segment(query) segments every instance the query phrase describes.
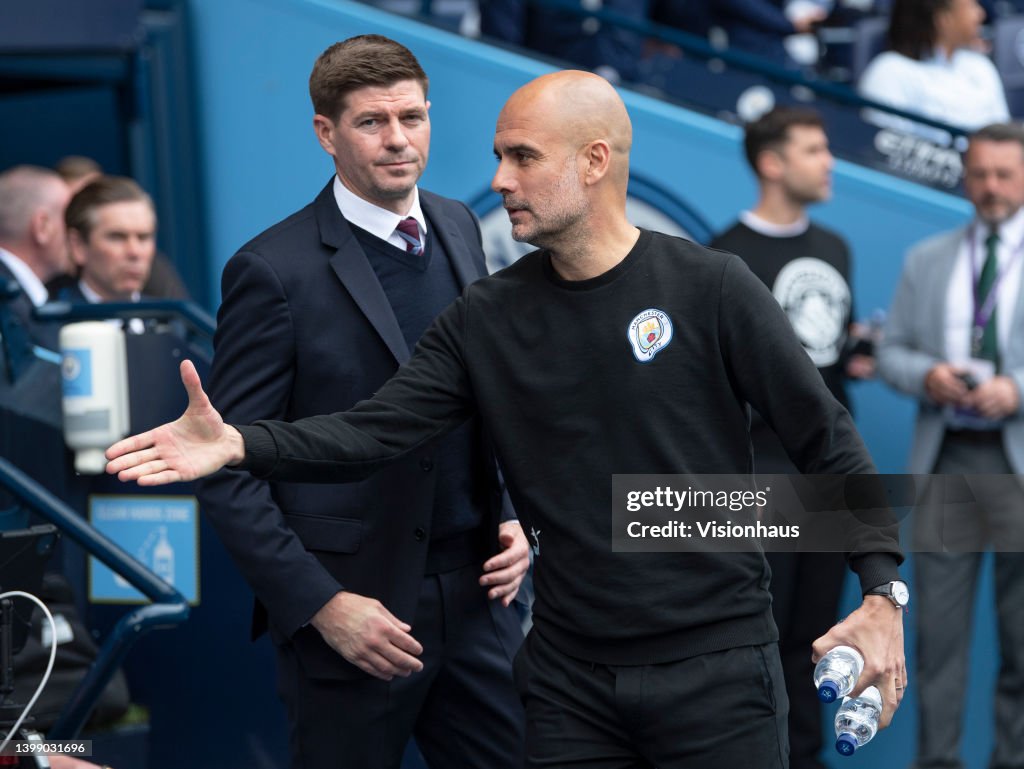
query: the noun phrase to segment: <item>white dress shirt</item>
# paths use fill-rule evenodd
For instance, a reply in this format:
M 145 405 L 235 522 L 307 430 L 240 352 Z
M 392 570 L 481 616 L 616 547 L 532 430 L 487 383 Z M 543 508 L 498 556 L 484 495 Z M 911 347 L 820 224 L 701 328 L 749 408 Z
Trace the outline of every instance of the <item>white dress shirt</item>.
M 346 220 L 377 237 L 405 250 L 407 243 L 396 232 L 398 224 L 407 217 L 412 217 L 418 224 L 421 242 L 425 242 L 427 227 L 426 220 L 420 205 L 417 187 L 413 191 L 413 201 L 408 214 L 400 215 L 371 203 L 358 196 L 342 184 L 337 175 L 334 181 L 333 190 L 338 207 Z
M 82 294 L 90 304 L 100 304 L 106 301 L 83 280 L 79 280 L 78 286 Z M 145 332 L 145 322 L 140 318 L 131 318 L 124 321 L 124 326 L 127 331 L 136 334 L 141 334 Z M 136 303 L 141 301 L 141 293 L 137 291 L 132 293 L 130 301 Z M 109 322 L 116 324 L 121 325 L 122 321 L 118 319 L 113 319 Z
M 956 365 L 971 358 L 971 344 L 975 310 L 974 301 L 975 284 L 987 257 L 985 242 L 989 234 L 989 226 L 976 220 L 967 230 L 967 234 L 961 243 L 957 260 L 954 264 L 947 292 L 945 340 L 947 360 Z M 1024 207 L 999 227 L 999 234 L 997 279 L 1002 276 L 997 287 L 996 316 L 997 345 L 1001 355 L 1005 354 L 1020 288 L 1024 255 Z
M 0 247 L 0 259 L 13 274 L 15 278 L 34 306 L 38 307 L 46 303 L 49 296 L 45 286 L 28 265 L 15 255 Z

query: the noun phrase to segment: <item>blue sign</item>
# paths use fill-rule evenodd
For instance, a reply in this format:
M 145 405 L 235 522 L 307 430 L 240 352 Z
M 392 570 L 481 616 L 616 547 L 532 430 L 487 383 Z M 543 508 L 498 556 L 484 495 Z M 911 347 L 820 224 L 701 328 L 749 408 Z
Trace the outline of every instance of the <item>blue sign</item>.
M 66 397 L 92 397 L 91 355 L 91 351 L 86 348 L 64 349 L 62 364 L 63 392 Z
M 89 502 L 89 517 L 93 526 L 123 548 L 151 571 L 174 587 L 193 605 L 199 604 L 198 546 L 198 507 L 196 498 L 189 496 L 133 496 L 115 495 L 111 496 L 91 496 Z M 90 601 L 97 603 L 149 603 L 148 599 L 126 580 L 97 559 L 90 557 L 89 582 Z

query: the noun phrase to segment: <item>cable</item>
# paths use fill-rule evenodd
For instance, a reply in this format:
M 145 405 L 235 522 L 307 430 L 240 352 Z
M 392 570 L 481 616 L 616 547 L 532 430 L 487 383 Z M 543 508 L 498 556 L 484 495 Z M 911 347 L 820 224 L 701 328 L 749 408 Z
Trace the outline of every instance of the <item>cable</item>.
M 47 684 L 54 666 L 57 647 L 57 629 L 52 615 L 44 603 L 34 595 L 21 591 L 9 591 L 0 594 L 0 600 L 12 597 L 22 597 L 30 600 L 41 608 L 50 625 L 51 633 L 51 645 L 49 662 L 38 687 L 9 733 L 0 744 L 0 753 L 7 746 L 11 739 L 18 731 Z

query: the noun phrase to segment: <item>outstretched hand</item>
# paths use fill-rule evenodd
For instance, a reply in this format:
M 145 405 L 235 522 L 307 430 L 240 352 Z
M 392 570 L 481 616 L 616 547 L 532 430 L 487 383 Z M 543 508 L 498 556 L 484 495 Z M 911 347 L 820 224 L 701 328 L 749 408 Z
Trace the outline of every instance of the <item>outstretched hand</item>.
M 143 433 L 123 439 L 106 450 L 107 472 L 118 476 L 121 481 L 136 481 L 144 487 L 193 480 L 211 474 L 226 465 L 238 464 L 244 457 L 244 442 L 239 432 L 223 422 L 221 416 L 212 406 L 202 387 L 197 371 L 191 361 L 185 359 L 180 366 L 181 377 L 189 399 L 188 407 L 179 419 Z

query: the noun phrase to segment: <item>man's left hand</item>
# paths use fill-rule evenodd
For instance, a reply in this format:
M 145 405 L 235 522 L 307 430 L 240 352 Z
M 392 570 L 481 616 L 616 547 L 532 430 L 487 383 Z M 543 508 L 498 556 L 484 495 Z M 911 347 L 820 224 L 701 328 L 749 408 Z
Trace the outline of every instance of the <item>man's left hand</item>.
M 876 685 L 883 699 L 883 711 L 880 718 L 880 728 L 887 728 L 902 699 L 908 683 L 904 649 L 902 611 L 885 596 L 864 596 L 862 605 L 844 620 L 834 626 L 824 635 L 815 640 L 812 646 L 812 659 L 815 663 L 831 649 L 840 645 L 851 646 L 859 650 L 865 661 L 864 669 L 850 696 L 856 696 L 869 686 Z
M 484 575 L 479 579 L 480 585 L 488 588 L 488 598 L 494 600 L 501 599 L 504 606 L 509 606 L 515 597 L 519 587 L 529 567 L 529 545 L 518 521 L 513 520 L 500 523 L 498 537 L 502 551 L 483 564 Z

